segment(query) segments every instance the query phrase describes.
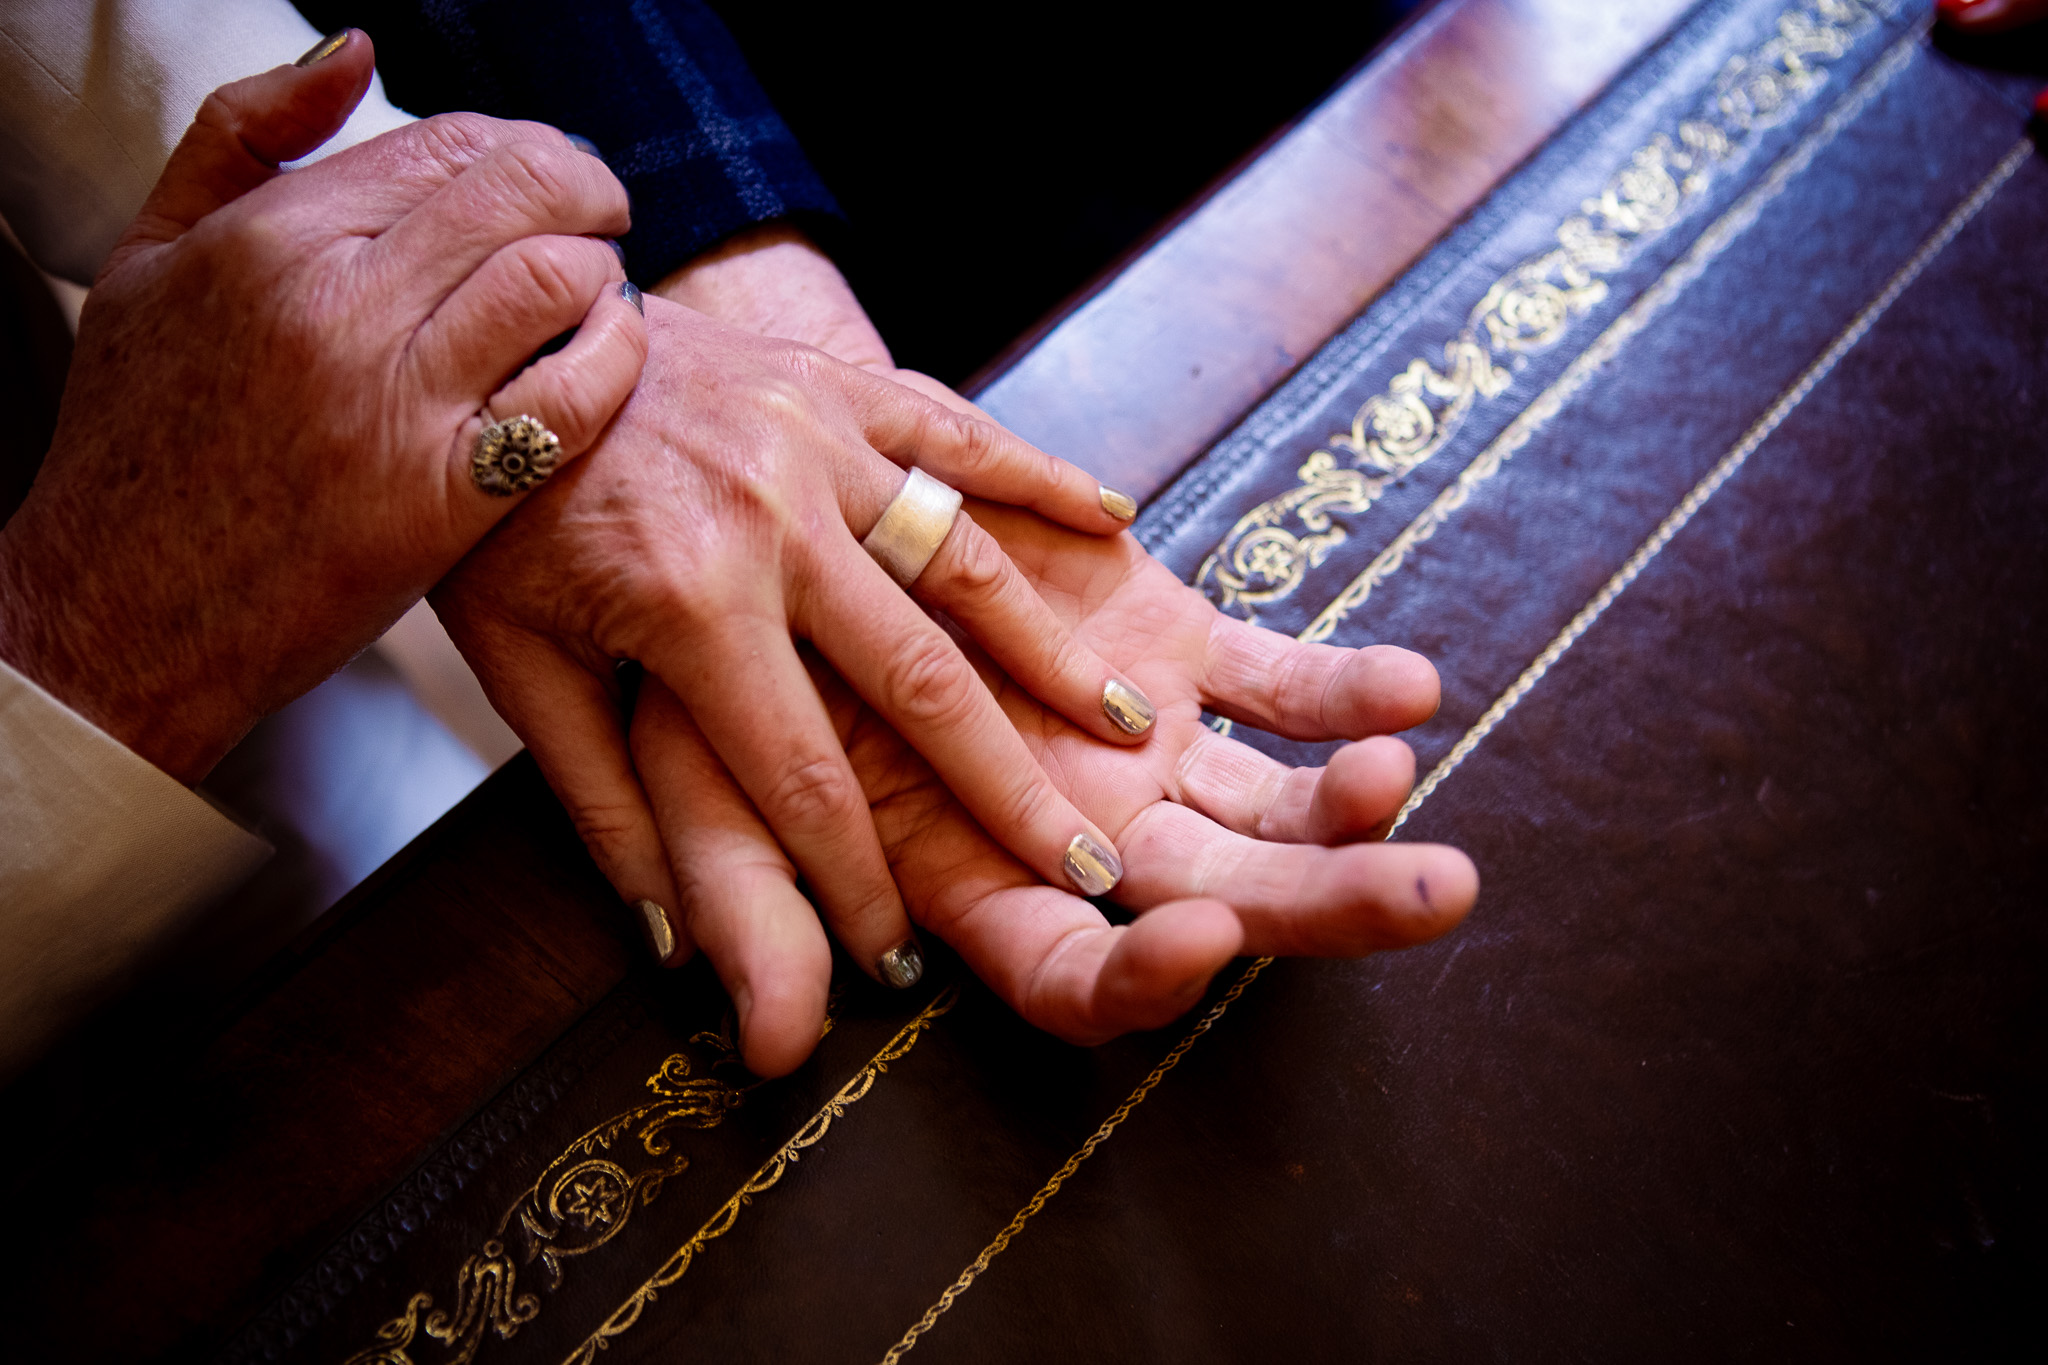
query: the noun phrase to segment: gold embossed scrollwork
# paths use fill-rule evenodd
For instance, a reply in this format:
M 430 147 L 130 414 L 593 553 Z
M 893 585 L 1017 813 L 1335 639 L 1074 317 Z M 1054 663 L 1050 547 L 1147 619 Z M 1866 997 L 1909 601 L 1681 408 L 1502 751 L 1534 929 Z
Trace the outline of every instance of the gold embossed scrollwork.
M 1609 296 L 1605 277 L 1621 270 L 1643 244 L 1669 228 L 1754 132 L 1784 121 L 1826 80 L 1825 62 L 1840 58 L 1875 15 L 1892 13 L 1897 0 L 1803 0 L 1780 17 L 1769 40 L 1724 64 L 1698 114 L 1641 146 L 1554 233 L 1555 245 L 1501 274 L 1470 311 L 1463 329 L 1443 347 L 1443 367 L 1415 357 L 1358 408 L 1349 431 L 1333 435 L 1298 468 L 1296 485 L 1246 512 L 1203 562 L 1193 581 L 1222 609 L 1256 621 L 1259 608 L 1292 595 L 1348 536 L 1339 519 L 1366 514 L 1390 486 L 1423 465 L 1452 440 L 1477 405 L 1505 393 L 1512 379 L 1503 364 L 1549 349 Z
M 346 1359 L 343 1365 L 417 1365 L 410 1353 L 420 1332 L 447 1348 L 435 1365 L 470 1365 L 488 1338 L 509 1339 L 541 1313 L 541 1297 L 519 1289 L 519 1268 L 539 1262 L 548 1291 L 562 1286 L 565 1261 L 592 1252 L 615 1238 L 627 1225 L 634 1211 L 653 1202 L 665 1183 L 686 1171 L 689 1159 L 672 1151 L 675 1131 L 717 1127 L 759 1082 L 737 1084 L 722 1073 L 744 1073 L 728 1022 L 720 1033 L 697 1033 L 690 1041 L 713 1054 L 705 1075 L 694 1075 L 689 1056 L 673 1053 L 644 1083 L 655 1099 L 616 1115 L 581 1135 L 555 1156 L 498 1220 L 491 1237 L 458 1270 L 453 1308 L 436 1311 L 432 1293 L 414 1293 L 402 1314 L 379 1326 L 374 1343 Z M 508 1245 L 516 1237 L 520 1249 L 516 1257 Z

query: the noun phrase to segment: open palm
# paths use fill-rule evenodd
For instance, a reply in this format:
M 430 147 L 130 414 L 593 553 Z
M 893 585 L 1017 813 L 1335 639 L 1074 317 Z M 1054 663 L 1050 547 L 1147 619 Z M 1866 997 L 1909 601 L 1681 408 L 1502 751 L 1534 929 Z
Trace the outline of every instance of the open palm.
M 1458 922 L 1476 897 L 1477 876 L 1465 856 L 1449 847 L 1376 843 L 1413 781 L 1412 753 L 1389 733 L 1426 720 L 1437 704 L 1436 673 L 1420 656 L 1387 646 L 1356 650 L 1306 644 L 1224 617 L 1125 535 L 1106 540 L 1076 534 L 1018 510 L 970 502 L 969 509 L 1077 636 L 1141 686 L 1160 710 L 1152 738 L 1137 748 L 1103 743 L 1040 705 L 979 655 L 975 663 L 1056 786 L 1116 841 L 1127 871 L 1113 898 L 1140 916 L 1116 927 L 1090 902 L 1044 883 L 987 836 L 911 748 L 814 658 L 810 665 L 868 798 L 886 855 L 914 920 L 945 941 L 1024 1018 L 1070 1041 L 1089 1042 L 1166 1022 L 1192 1005 L 1216 971 L 1239 952 L 1347 956 L 1429 940 Z M 794 873 L 674 697 L 650 682 L 634 715 L 633 755 L 666 840 L 689 938 L 710 955 L 739 1007 L 747 1057 L 757 1071 L 780 1072 L 800 1062 L 817 1036 L 831 964 L 822 926 L 797 890 Z M 1300 740 L 1354 739 L 1323 769 L 1291 769 L 1204 725 L 1204 709 Z

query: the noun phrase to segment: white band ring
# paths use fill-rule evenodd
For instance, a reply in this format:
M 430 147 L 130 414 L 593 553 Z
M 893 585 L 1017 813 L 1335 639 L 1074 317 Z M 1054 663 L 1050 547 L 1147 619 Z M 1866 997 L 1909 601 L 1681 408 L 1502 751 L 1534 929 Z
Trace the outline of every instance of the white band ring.
M 962 494 L 913 467 L 901 489 L 860 544 L 901 587 L 908 588 L 919 578 L 950 530 L 963 503 Z

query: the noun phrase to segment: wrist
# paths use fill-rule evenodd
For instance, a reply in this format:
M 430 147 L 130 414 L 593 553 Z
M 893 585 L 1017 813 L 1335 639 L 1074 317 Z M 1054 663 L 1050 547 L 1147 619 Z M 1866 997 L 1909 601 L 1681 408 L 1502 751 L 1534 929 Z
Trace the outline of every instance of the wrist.
M 894 369 L 890 353 L 838 268 L 801 230 L 783 220 L 752 227 L 689 262 L 655 286 L 653 292 L 730 325 L 759 334 L 803 342 L 849 364 L 887 372 Z
M 252 723 L 218 679 L 181 687 L 172 682 L 172 656 L 185 651 L 180 641 L 129 637 L 118 630 L 120 613 L 95 610 L 90 574 L 65 574 L 60 581 L 35 571 L 35 565 L 81 564 L 78 558 L 38 551 L 25 518 L 19 514 L 0 532 L 0 659 L 81 717 L 181 783 L 193 785 L 204 777 Z

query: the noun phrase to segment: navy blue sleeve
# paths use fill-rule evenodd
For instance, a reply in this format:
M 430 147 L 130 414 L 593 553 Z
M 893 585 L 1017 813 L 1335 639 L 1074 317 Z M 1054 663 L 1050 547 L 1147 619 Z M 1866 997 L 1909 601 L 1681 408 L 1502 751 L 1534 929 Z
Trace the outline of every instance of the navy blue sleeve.
M 356 26 L 372 36 L 387 95 L 395 105 L 420 116 L 460 109 L 545 122 L 593 141 L 632 197 L 633 230 L 624 238 L 629 274 L 650 285 L 715 243 L 753 224 L 784 217 L 839 216 L 838 207 L 755 79 L 723 24 L 700 0 L 316 0 L 297 0 L 299 10 L 323 33 Z

